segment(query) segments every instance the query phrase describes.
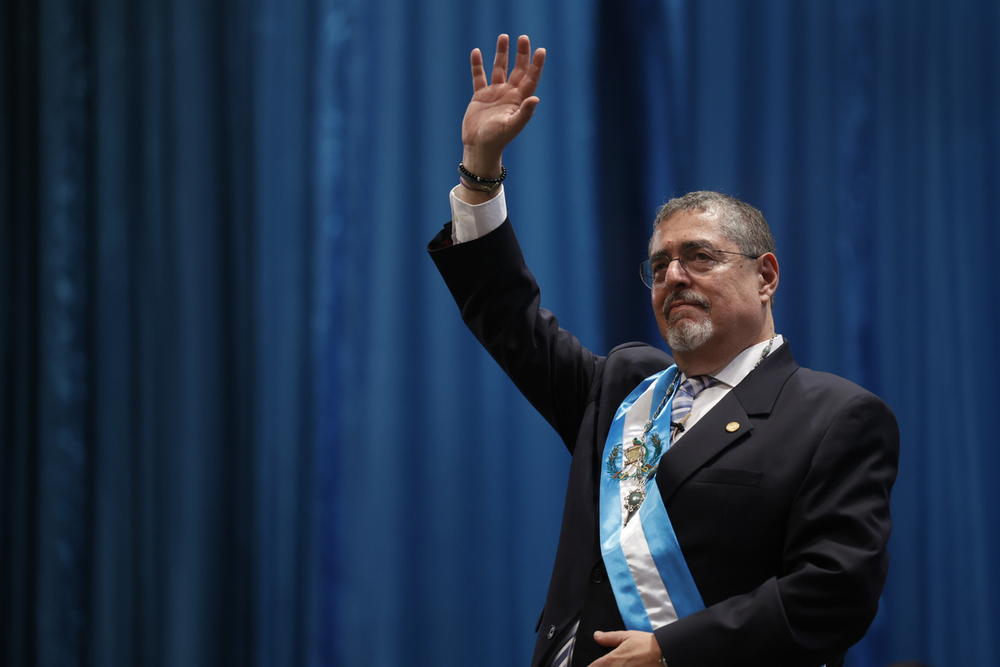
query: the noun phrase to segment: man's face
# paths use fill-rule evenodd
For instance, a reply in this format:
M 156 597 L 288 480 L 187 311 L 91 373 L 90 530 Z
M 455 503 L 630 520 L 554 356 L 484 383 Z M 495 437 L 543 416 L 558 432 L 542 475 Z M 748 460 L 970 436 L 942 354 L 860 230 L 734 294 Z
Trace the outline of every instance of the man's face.
M 755 342 L 764 324 L 764 309 L 759 290 L 760 282 L 755 260 L 736 255 L 720 254 L 721 260 L 709 272 L 698 275 L 682 267 L 678 261 L 669 262 L 665 284 L 656 286 L 651 291 L 652 304 L 661 334 L 675 353 L 686 352 L 715 354 L 723 350 L 735 349 L 736 353 Z M 721 233 L 714 212 L 680 211 L 659 224 L 652 239 L 650 256 L 676 257 L 684 249 L 702 247 L 739 253 L 739 248 Z

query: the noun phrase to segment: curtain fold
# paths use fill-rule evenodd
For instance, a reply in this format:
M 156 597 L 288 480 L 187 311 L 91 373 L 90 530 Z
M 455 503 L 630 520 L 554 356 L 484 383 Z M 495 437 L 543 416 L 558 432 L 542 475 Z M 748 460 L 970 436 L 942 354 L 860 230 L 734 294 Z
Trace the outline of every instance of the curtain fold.
M 849 665 L 877 666 L 904 659 L 921 659 L 930 664 L 995 664 L 1000 647 L 995 636 L 997 579 L 988 564 L 998 562 L 1000 546 L 992 529 L 999 517 L 992 479 L 1000 461 L 988 435 L 989 408 L 1000 396 L 988 378 L 997 366 L 995 335 L 1000 280 L 991 266 L 1000 226 L 992 199 L 998 180 L 1000 59 L 994 38 L 1000 14 L 991 3 L 896 3 L 686 2 L 666 0 L 628 5 L 602 4 L 602 13 L 612 24 L 600 73 L 630 105 L 607 102 L 601 106 L 603 169 L 600 175 L 604 237 L 624 235 L 608 215 L 623 198 L 646 209 L 635 225 L 646 233 L 656 204 L 674 193 L 713 188 L 742 198 L 762 208 L 775 234 L 783 274 L 775 309 L 777 328 L 790 339 L 800 364 L 846 376 L 885 398 L 899 419 L 902 438 L 900 473 L 893 499 L 892 563 L 879 615 L 864 642 L 849 653 Z M 619 336 L 647 336 L 631 302 L 608 299 L 609 343 Z M 608 279 L 605 293 L 617 294 L 622 287 Z M 617 169 L 623 157 L 633 166 L 627 173 Z M 622 128 L 644 140 L 622 139 Z
M 543 287 L 543 302 L 590 344 L 601 348 L 598 245 L 592 195 L 594 190 L 592 86 L 593 12 L 591 4 L 514 2 L 506 6 L 459 10 L 454 4 L 364 6 L 353 25 L 347 154 L 346 220 L 339 311 L 342 362 L 340 448 L 336 477 L 343 574 L 338 617 L 336 665 L 394 665 L 409 659 L 424 664 L 526 664 L 530 657 L 554 553 L 569 456 L 550 428 L 523 400 L 461 323 L 459 313 L 423 248 L 450 217 L 448 193 L 457 183 L 461 119 L 471 94 L 469 51 L 478 46 L 490 60 L 499 32 L 525 33 L 550 52 L 535 118 L 505 157 L 511 217 Z M 574 197 L 563 196 L 561 183 L 572 188 Z
M 526 33 L 549 51 L 536 117 L 505 155 L 509 212 L 548 307 L 587 345 L 601 353 L 626 340 L 659 341 L 645 291 L 636 275 L 659 203 L 694 188 L 723 190 L 761 207 L 775 231 L 782 271 L 775 318 L 803 365 L 844 375 L 885 397 L 899 418 L 903 439 L 899 480 L 893 497 L 892 565 L 880 612 L 867 638 L 848 655 L 853 667 L 878 667 L 900 659 L 988 667 L 997 662 L 998 523 L 1000 452 L 990 442 L 1000 285 L 994 266 L 1000 231 L 992 194 L 1000 188 L 1000 8 L 985 0 L 809 3 L 769 0 L 508 3 L 478 7 L 441 0 L 420 5 L 389 0 L 214 0 L 45 0 L 7 3 L 0 17 L 0 663 L 13 666 L 527 664 L 554 554 L 570 456 L 465 329 L 423 248 L 445 221 L 461 149 L 459 126 L 471 92 L 467 53 L 477 46 L 490 58 L 498 32 Z
M 315 204 L 331 186 L 315 179 L 316 17 L 327 7 L 314 3 L 55 1 L 13 4 L 4 13 L 4 188 L 3 377 L 2 541 L 0 552 L 3 663 L 15 665 L 303 665 L 322 658 L 314 640 L 319 620 L 316 489 L 313 472 L 322 451 L 315 426 L 318 343 L 325 330 L 314 326 L 321 294 L 330 294 L 332 276 L 315 274 L 314 250 L 321 235 Z

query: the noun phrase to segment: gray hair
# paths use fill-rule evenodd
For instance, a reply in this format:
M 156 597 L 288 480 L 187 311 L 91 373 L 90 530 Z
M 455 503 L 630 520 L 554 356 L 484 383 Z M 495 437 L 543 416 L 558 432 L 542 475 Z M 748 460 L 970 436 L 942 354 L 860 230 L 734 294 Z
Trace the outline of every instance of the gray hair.
M 714 214 L 719 222 L 723 235 L 738 247 L 742 253 L 756 257 L 768 253 L 775 253 L 775 243 L 768 224 L 760 210 L 736 198 L 713 191 L 695 191 L 669 200 L 657 212 L 654 224 L 654 232 L 660 223 L 680 212 L 693 210 Z

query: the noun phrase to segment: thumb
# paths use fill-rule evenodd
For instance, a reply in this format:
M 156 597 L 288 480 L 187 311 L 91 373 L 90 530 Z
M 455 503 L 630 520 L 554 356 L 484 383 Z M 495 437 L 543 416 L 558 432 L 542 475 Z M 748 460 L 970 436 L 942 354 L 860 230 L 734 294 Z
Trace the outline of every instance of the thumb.
M 627 637 L 627 633 L 619 631 L 608 632 L 596 631 L 594 634 L 595 641 L 600 645 L 606 647 L 616 647 L 623 643 Z
M 514 135 L 518 134 L 527 124 L 533 115 L 535 108 L 540 101 L 538 97 L 533 96 L 523 100 L 520 106 L 511 116 L 508 122 L 511 129 Z

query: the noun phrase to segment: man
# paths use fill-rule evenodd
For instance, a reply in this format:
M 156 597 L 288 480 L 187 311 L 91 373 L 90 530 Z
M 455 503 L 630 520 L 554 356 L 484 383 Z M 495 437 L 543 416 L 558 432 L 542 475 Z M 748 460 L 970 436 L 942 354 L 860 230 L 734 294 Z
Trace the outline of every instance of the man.
M 453 221 L 428 246 L 467 324 L 525 395 L 561 435 L 572 455 L 568 492 L 554 570 L 539 627 L 532 665 L 667 665 L 671 667 L 840 665 L 846 649 L 862 637 L 875 614 L 886 573 L 890 491 L 897 471 L 898 431 L 893 414 L 881 400 L 847 380 L 797 367 L 788 343 L 775 331 L 771 307 L 780 276 L 771 235 L 763 216 L 750 205 L 716 193 L 696 193 L 668 202 L 658 214 L 643 273 L 660 330 L 675 358 L 635 342 L 615 349 L 605 357 L 590 353 L 539 304 L 538 288 L 523 260 L 504 207 L 502 150 L 528 122 L 539 100 L 533 95 L 544 65 L 545 50 L 531 51 L 528 37 L 519 38 L 515 65 L 508 78 L 508 37 L 501 35 L 489 83 L 479 50 L 472 51 L 473 96 L 464 119 L 460 185 L 452 191 Z

